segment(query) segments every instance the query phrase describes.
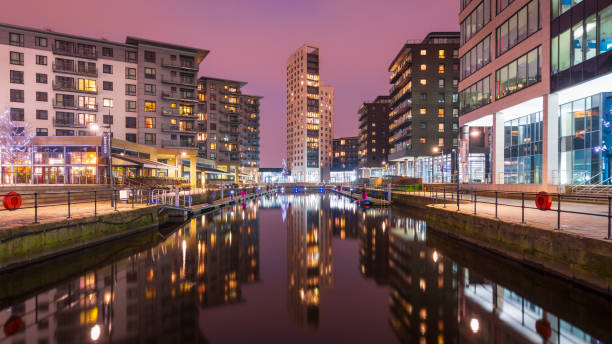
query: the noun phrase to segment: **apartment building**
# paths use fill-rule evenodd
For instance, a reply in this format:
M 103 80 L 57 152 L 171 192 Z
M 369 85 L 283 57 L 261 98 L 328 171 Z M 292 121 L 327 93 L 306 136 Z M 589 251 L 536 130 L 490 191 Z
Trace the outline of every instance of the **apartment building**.
M 288 58 L 286 67 L 287 79 L 286 99 L 287 103 L 287 147 L 287 163 L 294 181 L 303 182 L 318 182 L 328 180 L 330 168 L 332 163 L 332 148 L 334 109 L 334 90 L 332 86 L 324 85 L 320 80 L 320 56 L 318 47 L 307 45 L 303 45 Z
M 198 87 L 199 99 L 203 101 L 202 111 L 207 122 L 203 122 L 202 130 L 198 135 L 198 155 L 203 158 L 207 158 L 217 162 L 217 168 L 223 171 L 237 174 L 256 174 L 259 166 L 259 102 L 262 97 L 253 95 L 243 94 L 241 88 L 245 86 L 246 82 L 208 77 L 200 77 Z
M 12 121 L 27 122 L 38 136 L 86 136 L 100 134 L 89 129 L 93 123 L 103 126 L 110 126 L 114 138 L 157 147 L 195 148 L 195 127 L 197 98 L 195 94 L 198 65 L 209 52 L 205 50 L 130 37 L 126 38 L 126 43 L 121 43 L 5 24 L 0 24 L 0 53 L 6 57 L 0 63 L 0 76 L 7 82 L 0 83 L 0 102 L 10 109 Z
M 459 106 L 458 88 L 459 84 L 459 32 L 431 32 L 423 40 L 407 42 L 402 47 L 389 66 L 391 88 L 390 92 L 391 102 L 391 110 L 389 114 L 389 153 L 390 169 L 398 175 L 422 178 L 426 182 L 435 181 L 439 182 L 449 178 L 452 172 L 452 150 L 457 147 Z
M 381 167 L 386 163 L 389 150 L 389 114 L 391 111 L 391 102 L 392 98 L 389 96 L 379 96 L 372 102 L 364 102 L 358 111 L 360 124 L 359 127 L 360 131 L 359 142 L 359 165 L 362 167 Z
M 359 165 L 359 150 L 360 146 L 359 137 L 355 136 L 356 137 L 345 137 L 333 139 L 333 154 L 332 171 L 353 171 L 357 169 Z

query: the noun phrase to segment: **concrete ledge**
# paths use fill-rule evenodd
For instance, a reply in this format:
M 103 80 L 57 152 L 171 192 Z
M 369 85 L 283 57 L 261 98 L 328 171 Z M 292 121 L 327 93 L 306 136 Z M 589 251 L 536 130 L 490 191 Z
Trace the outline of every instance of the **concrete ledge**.
M 395 205 L 402 205 L 419 210 L 413 214 L 426 221 L 428 226 L 448 235 L 471 243 L 475 245 L 521 262 L 599 291 L 608 295 L 612 295 L 612 242 L 602 239 L 589 238 L 570 233 L 492 219 L 435 207 L 431 206 L 433 200 L 428 197 L 414 196 L 396 196 L 392 197 Z
M 34 263 L 52 257 L 119 238 L 141 231 L 153 228 L 157 228 L 159 224 L 158 207 L 149 207 L 99 216 L 82 218 L 51 223 L 27 225 L 0 231 L 0 271 L 12 270 L 24 265 Z

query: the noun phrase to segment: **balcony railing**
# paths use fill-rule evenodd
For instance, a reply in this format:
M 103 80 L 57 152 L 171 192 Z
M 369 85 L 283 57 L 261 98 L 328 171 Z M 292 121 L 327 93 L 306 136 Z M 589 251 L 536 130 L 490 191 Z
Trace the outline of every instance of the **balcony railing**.
M 172 92 L 170 93 L 166 92 L 162 92 L 162 97 L 163 99 L 174 100 L 183 101 L 198 102 L 198 100 L 195 95 L 190 95 L 177 92 Z
M 193 62 L 182 60 L 175 60 L 175 61 L 163 59 L 162 58 L 161 63 L 163 67 L 174 68 L 192 70 L 198 70 L 198 66 Z
M 164 75 L 163 74 L 161 79 L 163 83 L 182 85 L 193 87 L 197 87 L 196 83 L 196 79 L 192 77 L 191 78 L 185 77 L 173 77 Z
M 91 123 L 79 123 L 77 120 L 75 123 L 74 119 L 67 119 L 69 120 L 64 119 L 60 119 L 54 116 L 53 121 L 55 127 L 59 127 L 80 128 L 88 128 L 90 124 Z
M 74 92 L 79 93 L 94 94 L 98 94 L 97 88 L 95 91 L 89 90 L 82 90 L 78 89 L 73 85 L 66 85 L 54 82 L 53 80 L 52 85 L 53 90 L 60 91 Z
M 181 128 L 179 124 L 162 124 L 162 131 L 169 132 L 173 132 L 190 133 L 197 133 L 197 129 L 193 128 L 194 127 L 188 128 Z
M 93 68 L 79 69 L 75 66 L 62 66 L 55 63 L 53 63 L 52 66 L 54 72 L 61 73 L 80 75 L 87 76 L 96 77 L 98 76 L 98 72 L 97 68 Z
M 177 108 L 171 108 L 163 107 L 161 112 L 162 116 L 182 117 L 189 118 L 197 118 L 197 114 L 181 114 L 179 109 Z
M 92 111 L 97 112 L 98 110 L 98 104 L 84 106 L 80 106 L 77 104 L 66 102 L 58 102 L 55 98 L 53 101 L 53 106 L 54 108 L 65 109 L 77 110 L 88 111 Z
M 54 46 L 52 50 L 54 54 L 60 55 L 71 56 L 79 57 L 89 59 L 96 59 L 98 58 L 97 51 L 93 52 L 89 51 L 77 51 L 79 50 L 73 48 L 71 49 L 65 49 Z
M 195 140 L 193 141 L 189 141 L 169 140 L 162 140 L 162 147 L 165 148 L 192 148 L 197 149 L 197 148 Z

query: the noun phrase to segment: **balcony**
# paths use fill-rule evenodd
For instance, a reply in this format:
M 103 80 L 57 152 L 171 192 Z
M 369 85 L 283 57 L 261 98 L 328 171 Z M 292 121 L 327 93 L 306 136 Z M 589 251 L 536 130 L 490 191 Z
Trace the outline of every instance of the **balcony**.
M 179 109 L 178 108 L 174 108 L 162 107 L 162 113 L 161 111 L 162 116 L 178 117 L 194 119 L 198 118 L 197 114 L 181 114 Z
M 197 129 L 193 128 L 183 128 L 178 124 L 164 124 L 166 123 L 162 124 L 162 131 L 167 132 L 175 132 L 182 133 L 193 134 L 197 133 Z
M 57 73 L 61 73 L 86 76 L 94 77 L 98 77 L 98 72 L 97 68 L 93 68 L 79 69 L 75 66 L 66 66 L 58 65 L 55 63 L 52 64 L 53 71 Z
M 97 88 L 95 91 L 87 90 L 81 90 L 74 87 L 74 85 L 69 85 L 59 84 L 54 81 L 53 80 L 52 85 L 53 90 L 60 91 L 72 92 L 88 94 L 98 94 Z
M 187 86 L 195 88 L 197 85 L 196 79 L 192 77 L 191 78 L 185 77 L 173 77 L 165 75 L 162 75 L 161 79 L 162 83 L 179 85 L 183 86 Z
M 71 56 L 88 59 L 96 59 L 98 58 L 97 51 L 79 51 L 73 47 L 71 48 L 62 48 L 55 46 L 53 46 L 52 50 L 54 54 L 58 55 Z
M 192 61 L 178 60 L 173 61 L 171 60 L 162 59 L 161 62 L 162 66 L 167 68 L 171 68 L 185 70 L 191 70 L 196 71 L 198 70 L 198 66 L 193 62 Z
M 189 141 L 169 140 L 162 140 L 162 147 L 165 148 L 177 148 L 194 149 L 198 149 L 195 141 Z
M 77 104 L 72 103 L 68 102 L 58 102 L 55 98 L 53 101 L 53 107 L 59 109 L 82 110 L 80 111 L 97 112 L 98 110 L 98 106 L 97 104 L 84 106 L 80 106 Z
M 179 92 L 162 92 L 162 98 L 166 100 L 182 101 L 187 102 L 195 102 L 195 103 L 199 102 L 195 95 L 184 94 Z
M 59 119 L 55 117 L 53 119 L 53 123 L 55 127 L 77 128 L 88 128 L 90 123 L 79 123 L 74 121 L 74 119 L 64 120 L 66 119 Z

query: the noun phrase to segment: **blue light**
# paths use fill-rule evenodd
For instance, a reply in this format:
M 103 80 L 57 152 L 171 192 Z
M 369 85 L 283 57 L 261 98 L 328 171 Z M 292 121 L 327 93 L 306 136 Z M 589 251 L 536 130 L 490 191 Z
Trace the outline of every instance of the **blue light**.
M 299 191 L 299 187 L 296 186 L 294 189 L 294 193 L 298 193 Z

